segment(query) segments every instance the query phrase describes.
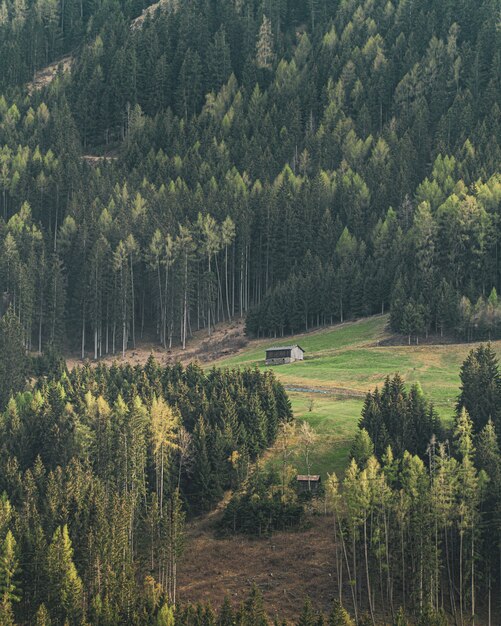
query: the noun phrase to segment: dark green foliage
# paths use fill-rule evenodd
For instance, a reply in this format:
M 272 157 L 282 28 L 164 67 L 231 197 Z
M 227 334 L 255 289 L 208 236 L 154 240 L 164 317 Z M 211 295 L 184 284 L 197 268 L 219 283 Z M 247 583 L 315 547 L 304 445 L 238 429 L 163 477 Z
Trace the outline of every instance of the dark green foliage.
M 499 433 L 501 425 L 501 381 L 497 359 L 490 345 L 482 345 L 471 351 L 462 366 L 460 371 L 461 389 L 457 404 L 457 413 L 464 407 L 473 421 L 475 431 L 478 432 L 483 429 L 489 420 L 493 421 Z
M 27 349 L 66 348 L 94 358 L 132 348 L 143 335 L 152 333 L 162 345 L 184 344 L 193 330 L 239 314 L 247 316 L 248 334 L 276 336 L 391 309 L 393 328 L 413 340 L 432 332 L 453 332 L 464 339 L 497 337 L 501 331 L 497 291 L 500 287 L 498 214 L 500 193 L 499 34 L 490 0 L 464 2 L 457 11 L 429 2 L 355 5 L 320 2 L 282 2 L 266 8 L 245 0 L 235 3 L 178 2 L 131 24 L 149 2 L 141 1 L 95 3 L 6 0 L 0 13 L 0 57 L 6 70 L 0 76 L 0 212 L 4 221 L 0 229 L 0 291 L 13 303 Z M 59 74 L 51 85 L 24 98 L 23 87 L 37 69 L 71 51 L 74 55 L 71 73 Z M 216 220 L 212 227 L 204 230 L 208 215 Z
M 26 355 L 26 348 L 22 341 L 23 334 L 22 327 L 12 307 L 7 312 L 0 320 L 0 408 L 5 408 L 10 395 L 19 391 L 24 387 L 28 372 L 28 361 Z
M 303 506 L 298 500 L 292 484 L 287 486 L 286 493 L 283 493 L 280 476 L 272 469 L 264 470 L 258 466 L 249 476 L 239 491 L 235 493 L 226 508 L 220 524 L 221 531 L 232 533 L 242 533 L 259 536 L 266 535 L 276 530 L 290 529 L 298 526 L 301 522 L 304 512 Z
M 223 604 L 219 613 L 218 620 L 217 622 L 218 626 L 233 626 L 235 622 L 235 617 L 234 612 L 229 599 L 226 595 Z
M 279 423 L 290 418 L 290 406 L 285 402 L 283 389 L 272 374 L 256 370 L 213 370 L 205 372 L 195 365 L 162 368 L 151 358 L 145 366 L 84 367 L 37 379 L 33 390 L 12 397 L 0 419 L 0 511 L 0 546 L 5 554 L 0 560 L 0 590 L 4 595 L 2 624 L 37 620 L 42 624 L 80 626 L 82 622 L 116 624 L 128 622 L 128 612 L 132 610 L 139 623 L 163 623 L 172 618 L 168 604 L 146 604 L 159 593 L 171 603 L 176 595 L 176 567 L 184 548 L 185 509 L 191 514 L 210 510 L 229 487 L 239 488 L 246 477 L 249 463 L 273 442 Z M 203 624 L 217 624 L 215 613 L 204 609 Z M 158 622 L 139 619 L 143 609 Z M 228 413 L 229 407 L 247 407 L 245 412 Z M 231 613 L 227 606 L 221 617 L 230 621 Z M 292 513 L 299 517 L 302 509 L 297 503 Z M 13 322 L 10 313 L 2 319 L 2 324 Z M 143 582 L 152 589 L 143 591 Z
M 269 623 L 266 614 L 262 594 L 258 587 L 253 583 L 251 591 L 242 608 L 240 618 L 243 624 L 247 626 L 255 625 L 258 626 L 268 626 Z
M 312 604 L 309 598 L 306 599 L 302 612 L 297 622 L 297 626 L 317 626 L 317 617 L 313 609 Z
M 243 315 L 250 335 L 278 336 L 391 309 L 391 327 L 413 341 L 429 333 L 454 333 L 465 340 L 496 338 L 501 333 L 499 239 L 501 136 L 498 8 L 493 0 L 358 2 L 172 2 L 134 22 L 151 0 L 119 2 L 5 0 L 0 7 L 0 302 L 0 407 L 5 410 L 1 422 L 0 489 L 5 489 L 14 512 L 8 523 L 20 551 L 22 602 L 4 604 L 2 621 L 59 625 L 64 619 L 107 625 L 170 622 L 174 550 L 167 554 L 177 487 L 189 512 L 211 509 L 225 489 L 235 489 L 234 510 L 241 528 L 262 532 L 296 523 L 302 510 L 271 475 L 247 472 L 292 412 L 284 390 L 272 377 L 254 372 L 203 373 L 197 366 L 83 368 L 66 374 L 57 353 L 69 350 L 94 359 L 134 348 L 141 339 L 153 337 L 164 347 L 186 343 L 194 330 Z M 467 560 L 461 577 L 433 567 L 436 553 L 456 565 L 460 554 L 485 554 L 486 569 L 476 580 L 485 597 L 488 581 L 498 584 L 499 563 L 488 537 L 499 536 L 499 377 L 495 361 L 484 347 L 464 364 L 458 412 L 465 406 L 473 422 L 475 454 L 463 453 L 451 460 L 431 435 L 441 436 L 435 413 L 418 388 L 406 390 L 396 377 L 367 397 L 361 424 L 368 432 L 398 504 L 391 551 L 385 544 L 389 505 L 366 488 L 350 500 L 351 519 L 337 529 L 339 539 L 347 537 L 355 519 L 355 570 L 344 577 L 356 597 L 373 576 L 397 570 L 392 580 L 379 580 L 379 589 L 395 584 L 412 606 L 424 606 L 441 585 L 441 602 L 468 605 Z M 65 606 L 49 594 L 46 556 L 57 532 L 68 524 L 74 562 L 85 589 L 84 615 L 78 601 Z M 195 455 L 184 455 L 152 430 L 151 407 L 161 399 L 175 430 L 182 422 Z M 25 88 L 37 70 L 72 53 L 72 73 L 61 71 L 44 89 Z M 256 593 L 234 618 L 240 624 L 267 622 Z M 354 482 L 377 472 L 366 445 L 354 454 L 362 467 L 351 466 Z M 26 351 L 44 353 L 32 361 L 39 380 L 33 391 L 8 398 L 25 387 Z M 362 583 L 365 559 L 358 543 L 371 509 L 370 569 Z M 423 464 L 404 450 L 429 460 L 436 517 L 430 519 Z M 208 607 L 185 611 L 185 624 L 211 624 L 218 620 Z M 160 593 L 144 594 L 143 576 L 153 577 L 160 586 Z M 423 598 L 411 583 L 435 584 Z M 478 524 L 476 494 L 485 500 Z M 482 471 L 475 477 L 470 455 Z M 238 502 L 249 515 L 240 519 Z M 426 612 L 422 620 L 442 619 Z
M 440 438 L 442 434 L 442 427 L 439 419 L 432 405 L 425 397 L 419 385 L 413 385 L 408 393 L 405 388 L 403 381 L 397 373 L 393 378 L 387 377 L 381 392 L 377 389 L 367 394 L 362 412 L 362 416 L 359 424 L 361 429 L 365 429 L 373 443 L 375 453 L 380 459 L 389 444 L 398 457 L 406 450 L 412 454 L 417 454 L 423 458 L 426 457 L 428 445 L 433 436 Z M 357 441 L 362 439 L 362 435 L 358 434 Z M 364 450 L 369 446 L 365 443 Z M 363 453 L 364 460 L 367 454 Z M 356 457 L 353 450 L 352 455 Z
M 59 351 L 52 346 L 49 345 L 42 354 L 31 358 L 31 365 L 30 369 L 33 374 L 38 377 L 43 376 L 53 379 L 57 379 L 61 377 L 66 368 L 66 361 Z

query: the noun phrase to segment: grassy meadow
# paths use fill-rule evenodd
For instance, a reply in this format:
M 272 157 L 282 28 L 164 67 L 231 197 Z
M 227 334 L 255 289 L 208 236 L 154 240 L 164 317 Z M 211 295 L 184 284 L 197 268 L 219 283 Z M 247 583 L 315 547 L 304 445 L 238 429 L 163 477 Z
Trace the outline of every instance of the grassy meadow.
M 298 343 L 305 351 L 305 361 L 287 365 L 273 366 L 273 370 L 289 391 L 295 416 L 310 423 L 318 435 L 313 456 L 313 472 L 324 475 L 330 471 L 343 472 L 363 403 L 363 393 L 382 385 L 386 376 L 399 372 L 408 385 L 419 382 L 425 393 L 434 403 L 441 418 L 447 422 L 451 419 L 460 384 L 459 373 L 461 364 L 474 344 L 428 345 L 386 345 L 390 335 L 387 329 L 388 316 L 377 316 L 279 340 L 270 339 L 253 341 L 243 350 L 218 362 L 219 366 L 258 366 L 266 369 L 264 358 L 266 347 Z M 493 342 L 492 347 L 501 356 L 501 342 Z M 295 464 L 301 472 L 305 470 L 299 457 Z

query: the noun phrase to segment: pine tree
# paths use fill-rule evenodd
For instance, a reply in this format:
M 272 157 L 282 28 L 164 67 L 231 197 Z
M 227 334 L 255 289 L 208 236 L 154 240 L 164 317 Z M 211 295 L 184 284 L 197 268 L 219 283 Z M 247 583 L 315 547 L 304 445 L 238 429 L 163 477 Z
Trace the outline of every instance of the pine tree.
M 38 609 L 36 615 L 35 620 L 35 626 L 51 626 L 52 623 L 50 617 L 49 613 L 47 609 L 44 604 L 41 604 Z
M 194 455 L 197 460 L 193 473 L 192 483 L 194 492 L 197 496 L 197 508 L 203 511 L 208 511 L 213 504 L 216 486 L 209 455 L 205 421 L 200 417 L 196 424 L 193 439 L 193 445 Z
M 228 596 L 225 596 L 223 603 L 218 615 L 217 626 L 234 626 L 235 622 L 235 616 Z
M 257 586 L 254 584 L 249 595 L 244 605 L 244 613 L 243 624 L 246 626 L 268 626 L 268 621 L 265 612 L 262 595 Z
M 317 622 L 316 618 L 311 602 L 309 598 L 307 598 L 303 606 L 303 608 L 296 626 L 316 626 L 316 622 Z
M 461 385 L 461 391 L 456 408 L 458 413 L 464 407 L 472 419 L 476 433 L 480 431 L 487 423 L 490 418 L 498 429 L 499 423 L 499 409 L 501 401 L 501 381 L 496 357 L 490 346 L 481 345 L 476 350 L 472 350 L 462 365 L 460 373 Z
M 357 463 L 358 467 L 364 467 L 369 459 L 374 453 L 374 445 L 371 440 L 369 434 L 365 428 L 360 428 L 357 432 L 351 448 L 350 455 Z

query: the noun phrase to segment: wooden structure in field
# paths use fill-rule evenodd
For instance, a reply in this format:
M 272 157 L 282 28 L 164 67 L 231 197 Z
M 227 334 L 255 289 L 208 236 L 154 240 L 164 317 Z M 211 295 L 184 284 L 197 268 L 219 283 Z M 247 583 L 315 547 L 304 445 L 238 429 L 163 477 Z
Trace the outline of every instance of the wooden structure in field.
M 276 365 L 290 363 L 295 361 L 304 359 L 304 351 L 297 343 L 296 345 L 277 347 L 271 347 L 266 350 L 266 365 Z

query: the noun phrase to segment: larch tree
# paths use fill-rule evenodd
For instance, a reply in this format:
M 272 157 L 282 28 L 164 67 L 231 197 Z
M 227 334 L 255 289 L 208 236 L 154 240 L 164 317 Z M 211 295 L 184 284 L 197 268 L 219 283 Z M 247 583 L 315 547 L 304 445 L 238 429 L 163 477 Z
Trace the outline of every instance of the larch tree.
M 236 229 L 233 220 L 227 215 L 221 226 L 221 235 L 222 245 L 224 246 L 225 254 L 225 291 L 227 312 L 228 320 L 231 319 L 230 304 L 229 275 L 228 252 L 229 248 L 234 242 L 236 234 Z
M 199 231 L 201 240 L 201 251 L 205 256 L 207 260 L 207 271 L 205 281 L 207 304 L 207 324 L 209 337 L 211 336 L 212 324 L 215 323 L 214 292 L 214 280 L 212 266 L 212 261 L 214 257 L 220 249 L 221 243 L 219 226 L 216 221 L 210 214 L 204 215 L 199 213 L 197 221 L 197 227 Z
M 163 398 L 153 398 L 152 404 L 150 409 L 152 442 L 156 468 L 157 495 L 159 503 L 160 516 L 163 515 L 164 484 L 166 468 L 170 460 L 171 453 L 178 448 L 177 439 L 177 434 L 179 427 L 179 417 L 175 409 L 168 405 Z
M 271 70 L 275 55 L 274 50 L 272 28 L 270 19 L 265 15 L 263 13 L 263 19 L 259 31 L 256 47 L 256 63 L 259 69 Z
M 186 347 L 187 330 L 189 320 L 188 316 L 189 312 L 190 280 L 190 272 L 189 270 L 196 244 L 188 226 L 179 225 L 179 233 L 175 240 L 175 245 L 181 262 L 182 284 L 182 308 L 181 331 L 181 340 L 183 351 Z
M 50 595 L 51 611 L 53 615 L 58 615 L 60 620 L 68 620 L 69 626 L 79 626 L 83 615 L 83 585 L 73 561 L 73 550 L 67 525 L 58 527 L 54 533 L 47 555 L 47 575 L 50 586 Z
M 6 626 L 14 625 L 14 621 L 13 604 L 19 602 L 21 598 L 20 591 L 18 587 L 19 562 L 17 555 L 16 542 L 10 530 L 8 530 L 2 545 L 0 557 L 0 622 Z

